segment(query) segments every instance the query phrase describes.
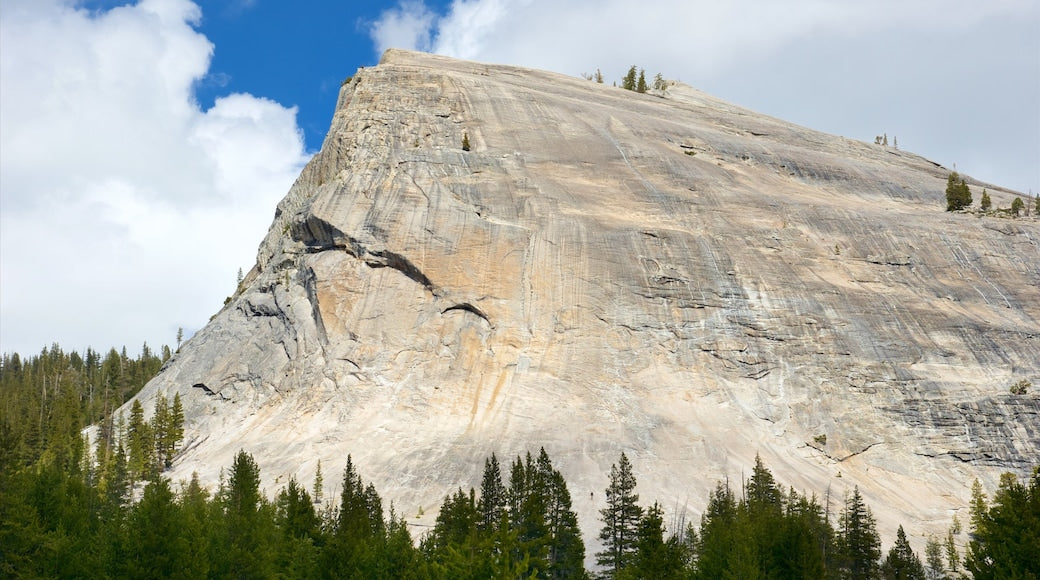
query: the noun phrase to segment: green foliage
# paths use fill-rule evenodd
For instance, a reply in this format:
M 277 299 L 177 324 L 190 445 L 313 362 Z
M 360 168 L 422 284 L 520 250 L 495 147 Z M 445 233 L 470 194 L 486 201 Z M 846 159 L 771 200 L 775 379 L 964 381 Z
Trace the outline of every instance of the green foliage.
M 638 525 L 635 553 L 630 566 L 621 571 L 616 577 L 623 579 L 633 579 L 652 578 L 656 580 L 681 579 L 687 564 L 688 554 L 685 546 L 674 536 L 666 540 L 662 507 L 655 502 L 645 513 Z
M 1022 379 L 1010 386 L 1009 393 L 1016 395 L 1027 395 L 1028 389 L 1032 386 L 1031 382 L 1025 379 Z
M 638 79 L 636 86 L 636 92 L 641 93 L 646 93 L 649 88 L 645 77 L 645 73 L 643 69 L 640 69 Z
M 1013 201 L 1011 205 L 1011 212 L 1013 216 L 1018 217 L 1025 207 L 1024 203 L 1020 197 L 1016 197 Z
M 751 475 L 744 485 L 745 497 L 739 503 L 727 484 L 719 484 L 710 497 L 708 507 L 701 520 L 700 534 L 696 542 L 696 578 L 718 578 L 722 577 L 747 578 L 771 577 L 822 578 L 838 568 L 829 564 L 829 557 L 834 551 L 834 532 L 817 501 L 793 491 L 783 494 L 759 457 Z
M 926 577 L 929 580 L 939 580 L 945 577 L 945 566 L 944 561 L 943 548 L 938 539 L 931 535 L 929 535 L 926 545 L 925 551 Z
M 984 211 L 990 210 L 992 206 L 992 201 L 985 188 L 981 195 L 980 205 L 980 209 Z
M 176 421 L 179 398 L 157 397 L 155 417 L 146 422 L 143 405 L 135 405 L 128 420 L 113 416 L 102 422 L 91 454 L 78 431 L 90 408 L 90 395 L 75 388 L 90 367 L 100 396 L 103 367 L 130 369 L 126 355 L 72 357 L 55 347 L 30 360 L 5 356 L 0 371 L 4 414 L 0 423 L 0 577 L 27 577 L 500 578 L 585 578 L 584 546 L 565 480 L 544 451 L 515 458 L 506 487 L 496 456 L 485 459 L 480 495 L 460 489 L 446 498 L 434 526 L 416 550 L 404 519 L 390 505 L 388 518 L 373 484 L 364 482 L 348 456 L 338 503 L 319 512 L 311 495 L 292 477 L 270 502 L 260 490 L 260 469 L 252 456 L 239 451 L 215 495 L 211 496 L 194 476 L 175 491 L 156 468 L 137 489 L 138 502 L 130 502 L 131 459 L 167 453 L 157 433 L 170 431 Z M 925 550 L 927 569 L 910 549 L 902 528 L 883 565 L 873 517 L 856 489 L 846 498 L 836 533 L 816 499 L 782 488 L 758 457 L 739 501 L 726 483 L 711 493 L 697 532 L 677 521 L 669 534 L 661 505 L 639 508 L 631 466 L 624 454 L 612 470 L 604 516 L 605 578 L 907 578 L 957 576 L 961 570 L 952 527 L 944 545 L 930 537 Z M 1025 578 L 1040 575 L 1040 467 L 1027 483 L 1005 474 L 990 503 L 977 482 L 972 488 L 970 541 L 964 565 L 977 578 Z M 136 451 L 130 451 L 131 434 L 147 426 L 157 434 Z
M 1020 482 L 1011 472 L 1003 474 L 991 504 L 987 503 L 980 486 L 973 486 L 971 508 L 971 537 L 964 559 L 964 567 L 977 579 L 1018 578 L 1040 578 L 1040 467 L 1036 467 L 1027 483 Z
M 887 580 L 926 580 L 925 569 L 919 557 L 914 553 L 907 540 L 903 527 L 900 525 L 897 531 L 897 538 L 894 545 L 889 551 L 881 567 L 882 576 Z
M 957 172 L 952 172 L 949 176 L 946 191 L 947 211 L 957 211 L 970 206 L 972 202 L 971 192 L 964 179 L 961 178 Z
M 637 86 L 637 66 L 632 65 L 622 80 L 621 87 L 626 90 L 635 91 Z
M 839 566 L 846 577 L 856 579 L 877 577 L 879 570 L 879 560 L 881 556 L 880 538 L 876 530 L 876 522 L 872 513 L 860 494 L 857 486 L 847 498 L 839 522 L 838 538 Z
M 643 514 L 643 509 L 637 504 L 639 497 L 634 491 L 637 483 L 626 455 L 622 452 L 618 463 L 612 465 L 606 495 L 607 506 L 599 511 L 604 524 L 599 537 L 605 549 L 597 554 L 597 564 L 606 568 L 605 577 L 614 578 L 632 562 L 636 548 L 637 528 Z

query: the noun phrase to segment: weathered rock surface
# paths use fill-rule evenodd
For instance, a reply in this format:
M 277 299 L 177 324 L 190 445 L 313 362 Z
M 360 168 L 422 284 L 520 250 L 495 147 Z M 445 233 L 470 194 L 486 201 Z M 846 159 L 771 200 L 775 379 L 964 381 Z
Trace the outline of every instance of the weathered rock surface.
M 548 73 L 391 50 L 378 67 L 362 70 L 344 86 L 328 138 L 279 207 L 254 267 L 235 296 L 140 395 L 147 404 L 158 393 L 180 392 L 186 407 L 186 446 L 170 475 L 213 482 L 240 447 L 255 454 L 270 496 L 293 475 L 309 483 L 320 458 L 331 494 L 347 454 L 398 510 L 427 524 L 447 491 L 478 484 L 483 458 L 493 451 L 505 458 L 544 446 L 568 480 L 590 546 L 610 466 L 624 449 L 634 464 L 642 500 L 698 513 L 717 480 L 742 478 L 759 452 L 781 482 L 836 496 L 858 484 L 878 516 L 887 542 L 898 523 L 918 532 L 946 527 L 976 477 L 992 487 L 998 473 L 1040 464 L 1040 224 L 1035 217 L 1013 220 L 943 212 L 947 170 L 908 152 L 816 132 L 739 108 L 679 84 L 651 96 Z M 1023 377 L 1036 385 L 1030 394 L 1013 397 L 1007 387 Z M 1014 193 L 987 185 L 995 206 L 1008 207 Z

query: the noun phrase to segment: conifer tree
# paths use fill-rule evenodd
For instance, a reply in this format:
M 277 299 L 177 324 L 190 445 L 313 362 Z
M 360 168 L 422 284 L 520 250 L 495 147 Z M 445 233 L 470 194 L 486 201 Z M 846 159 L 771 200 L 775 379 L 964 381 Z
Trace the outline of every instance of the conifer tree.
M 136 481 L 142 478 L 150 478 L 154 470 L 154 441 L 151 426 L 145 421 L 143 408 L 139 400 L 134 400 L 131 409 L 131 414 L 127 429 L 128 450 L 129 454 L 128 465 L 128 471 L 131 477 L 131 481 Z
M 991 505 L 988 505 L 979 485 L 973 488 L 971 511 L 971 537 L 964 559 L 964 566 L 976 579 L 1019 578 L 1040 578 L 1040 481 L 1040 466 L 1034 468 L 1032 475 L 1027 483 L 1021 483 L 1013 473 L 1005 473 L 1001 475 L 999 486 L 993 496 Z
M 656 501 L 645 513 L 638 524 L 636 546 L 631 565 L 620 573 L 617 577 L 622 578 L 666 580 L 682 578 L 684 564 L 681 551 L 675 540 L 666 541 L 662 507 Z
M 948 177 L 948 181 L 946 191 L 947 207 L 947 211 L 956 211 L 970 206 L 972 202 L 972 198 L 969 187 L 955 170 Z
M 990 210 L 992 203 L 991 199 L 986 189 L 984 189 L 981 196 L 980 205 L 980 209 L 984 211 Z
M 505 514 L 507 492 L 502 480 L 499 463 L 494 453 L 489 458 L 485 459 L 485 462 L 480 491 L 480 498 L 477 505 L 477 509 L 480 514 L 480 520 L 477 526 L 484 532 L 492 532 L 500 526 Z
M 936 537 L 929 535 L 926 545 L 925 553 L 926 573 L 927 580 L 940 580 L 945 577 L 945 568 L 942 547 L 939 541 Z
M 1024 208 L 1024 203 L 1020 197 L 1016 197 L 1013 201 L 1011 205 L 1011 211 L 1012 215 L 1016 217 L 1020 215 Z
M 317 577 L 319 564 L 317 544 L 321 542 L 320 521 L 314 509 L 314 503 L 306 490 L 299 486 L 295 477 L 291 477 L 287 486 L 279 492 L 275 505 L 275 521 L 281 533 L 278 544 L 278 566 L 288 577 Z
M 914 553 L 907 540 L 903 527 L 898 527 L 896 541 L 888 553 L 881 569 L 882 575 L 887 580 L 925 580 L 926 577 L 924 567 L 919 557 Z
M 709 501 L 701 518 L 699 534 L 696 545 L 698 578 L 722 578 L 730 569 L 730 556 L 733 549 L 742 540 L 737 537 L 736 528 L 738 509 L 736 500 L 728 484 L 720 482 L 709 496 Z
M 220 570 L 242 577 L 267 577 L 273 573 L 273 521 L 265 508 L 266 503 L 260 489 L 260 470 L 254 458 L 241 449 L 234 458 L 227 485 L 222 491 L 220 503 L 223 510 L 224 552 L 212 561 L 221 568 L 213 571 L 218 575 L 224 575 Z
M 324 484 L 321 460 L 318 459 L 312 493 L 314 503 L 319 505 L 323 502 L 324 496 Z
M 623 89 L 632 91 L 636 90 L 637 84 L 637 67 L 634 65 L 632 65 L 623 79 L 621 86 Z
M 564 478 L 560 472 L 553 467 L 547 453 L 541 447 L 537 463 L 537 470 L 544 496 L 542 503 L 544 510 L 543 518 L 548 536 L 548 562 L 549 578 L 580 578 L 584 573 L 584 545 L 575 513 L 572 509 L 572 500 Z
M 622 452 L 618 463 L 611 466 L 610 482 L 606 490 L 607 506 L 599 511 L 604 524 L 599 536 L 605 549 L 597 554 L 597 564 L 605 567 L 604 578 L 614 578 L 631 563 L 636 546 L 637 529 L 643 510 L 638 504 L 639 495 L 635 493 L 636 481 L 626 455 Z
M 511 529 L 517 534 L 514 550 L 513 559 L 517 561 L 528 560 L 533 571 L 542 573 L 547 569 L 549 535 L 546 525 L 546 482 L 532 459 L 531 454 L 527 453 L 523 461 L 518 455 L 512 467 L 510 475 L 510 483 L 507 493 L 509 506 L 509 517 Z
M 839 548 L 841 556 L 841 566 L 845 576 L 854 580 L 875 578 L 879 571 L 879 561 L 881 556 L 880 539 L 876 530 L 876 522 L 869 507 L 865 503 L 856 485 L 852 494 L 846 498 L 844 509 L 839 520 Z
M 149 578 L 171 578 L 179 574 L 190 553 L 189 539 L 183 535 L 183 520 L 182 513 L 165 478 L 158 477 L 145 487 L 142 499 L 133 508 L 129 524 L 124 556 L 119 559 L 126 564 L 125 572 L 128 577 Z
M 640 69 L 637 83 L 636 88 L 636 92 L 642 93 L 646 93 L 648 89 L 647 83 L 644 70 Z

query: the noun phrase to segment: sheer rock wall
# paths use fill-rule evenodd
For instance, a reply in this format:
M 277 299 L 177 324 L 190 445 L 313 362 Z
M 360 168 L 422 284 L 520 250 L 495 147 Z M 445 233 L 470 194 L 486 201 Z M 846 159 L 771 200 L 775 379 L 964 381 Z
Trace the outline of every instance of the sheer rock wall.
M 139 395 L 148 404 L 159 393 L 181 392 L 187 416 L 185 447 L 170 476 L 185 479 L 194 471 L 211 484 L 240 447 L 257 457 L 269 497 L 294 474 L 308 487 L 320 458 L 330 495 L 349 453 L 363 476 L 413 522 L 429 524 L 446 492 L 478 484 L 484 457 L 495 451 L 503 461 L 543 446 L 567 478 L 591 553 L 609 468 L 623 449 L 633 462 L 642 500 L 698 514 L 716 481 L 746 477 L 757 452 L 780 481 L 806 491 L 831 492 L 833 509 L 845 489 L 857 484 L 874 509 L 886 539 L 900 523 L 919 532 L 944 530 L 955 510 L 964 508 L 973 477 L 993 487 L 1001 470 L 1026 470 L 1040 459 L 1040 228 L 1036 216 L 1014 220 L 944 212 L 947 170 L 912 153 L 813 131 L 727 104 L 681 84 L 647 95 L 544 72 L 389 50 L 380 66 L 361 70 L 344 86 L 326 143 L 282 201 L 254 266 L 230 301 Z M 995 206 L 1008 207 L 1015 193 L 986 184 Z M 1008 386 L 1023 377 L 1036 385 L 1026 396 L 1009 395 Z

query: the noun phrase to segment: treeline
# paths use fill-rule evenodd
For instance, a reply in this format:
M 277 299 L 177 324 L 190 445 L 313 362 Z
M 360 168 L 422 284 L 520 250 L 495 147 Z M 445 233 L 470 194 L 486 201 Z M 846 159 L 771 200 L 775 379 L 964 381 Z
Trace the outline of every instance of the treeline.
M 95 411 L 91 388 L 104 400 L 105 383 L 119 384 L 117 368 L 159 369 L 148 349 L 135 362 L 114 351 L 96 364 L 54 348 L 28 361 L 4 356 L 1 380 L 4 409 L 0 438 L 0 577 L 327 578 L 615 578 L 624 579 L 805 578 L 1028 578 L 1040 575 L 1040 466 L 1025 483 L 1006 473 L 991 500 L 977 483 L 972 490 L 968 541 L 954 541 L 961 532 L 956 521 L 944 541 L 929 537 L 924 559 L 913 551 L 901 526 L 890 550 L 883 553 L 873 514 L 856 487 L 841 498 L 811 496 L 780 486 L 760 459 L 737 493 L 727 480 L 716 485 L 698 524 L 674 518 L 666 527 L 664 510 L 658 504 L 640 505 L 631 463 L 623 453 L 608 475 L 595 570 L 585 570 L 586 549 L 565 479 L 544 450 L 513 459 L 506 475 L 495 454 L 485 460 L 479 489 L 457 490 L 445 497 L 433 527 L 417 538 L 392 504 L 387 509 L 373 484 L 364 481 L 348 456 L 337 501 L 323 502 L 320 463 L 312 493 L 293 478 L 270 500 L 260 491 L 260 469 L 251 455 L 240 451 L 212 495 L 196 478 L 174 486 L 161 473 L 176 455 L 179 399 L 160 398 L 150 422 L 136 404 L 127 423 L 111 418 L 111 442 L 99 434 L 92 454 L 79 431 Z M 120 396 L 130 396 L 133 387 L 108 393 L 114 409 Z M 82 378 L 96 377 L 96 386 L 61 377 L 66 373 Z
M 0 573 L 8 577 L 360 578 L 472 579 L 481 578 L 591 578 L 583 565 L 585 550 L 565 482 L 542 449 L 537 458 L 515 459 L 506 485 L 495 456 L 486 459 L 480 492 L 458 490 L 445 498 L 434 526 L 415 543 L 404 517 L 384 505 L 373 484 L 364 482 L 348 456 L 338 504 L 320 502 L 293 478 L 271 501 L 260 492 L 260 471 L 253 457 L 240 451 L 212 497 L 194 477 L 175 491 L 162 475 L 149 480 L 136 504 L 118 494 L 106 493 L 81 473 L 65 472 L 46 462 L 33 469 L 0 474 Z M 856 488 L 842 500 L 835 528 L 827 509 L 816 498 L 781 488 L 759 460 L 739 499 L 727 483 L 718 484 L 699 523 L 667 532 L 661 506 L 639 507 L 630 464 L 624 455 L 612 471 L 600 538 L 605 549 L 597 554 L 600 578 L 636 579 L 793 578 L 1030 578 L 1040 573 L 1040 468 L 1026 484 L 1007 473 L 990 503 L 977 486 L 972 495 L 970 540 L 963 559 L 951 541 L 945 554 L 930 542 L 926 566 L 912 549 L 901 526 L 894 544 L 883 558 L 872 512 Z
M 3 355 L 0 359 L 0 439 L 5 455 L 17 465 L 31 465 L 46 455 L 64 466 L 81 460 L 86 449 L 81 432 L 88 425 L 101 424 L 100 440 L 105 448 L 115 446 L 117 427 L 114 411 L 139 391 L 158 371 L 171 354 L 168 347 L 163 346 L 161 357 L 144 344 L 138 357 L 128 357 L 125 346 L 120 352 L 113 348 L 103 355 L 89 347 L 83 356 L 74 351 L 65 353 L 57 344 L 43 349 L 39 355 L 24 358 L 17 353 Z

